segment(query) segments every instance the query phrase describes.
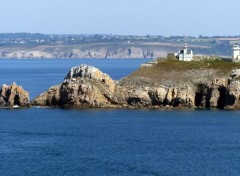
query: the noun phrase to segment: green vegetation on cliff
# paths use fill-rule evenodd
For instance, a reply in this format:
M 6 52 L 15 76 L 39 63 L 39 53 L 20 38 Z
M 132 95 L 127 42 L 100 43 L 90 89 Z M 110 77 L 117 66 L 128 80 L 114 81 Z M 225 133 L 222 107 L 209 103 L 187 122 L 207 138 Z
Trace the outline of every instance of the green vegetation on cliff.
M 225 78 L 229 76 L 233 69 L 240 68 L 240 63 L 229 62 L 225 62 L 217 59 L 215 60 L 210 60 L 204 59 L 201 61 L 196 61 L 186 62 L 180 61 L 173 59 L 159 59 L 154 62 L 149 64 L 147 64 L 142 66 L 126 78 L 124 80 L 125 83 L 126 81 L 135 83 L 140 81 L 141 82 L 151 83 L 158 84 L 162 84 L 168 82 L 175 82 L 173 83 L 182 82 L 186 82 L 194 80 L 198 80 L 198 82 L 203 81 L 208 81 L 213 80 L 217 78 Z

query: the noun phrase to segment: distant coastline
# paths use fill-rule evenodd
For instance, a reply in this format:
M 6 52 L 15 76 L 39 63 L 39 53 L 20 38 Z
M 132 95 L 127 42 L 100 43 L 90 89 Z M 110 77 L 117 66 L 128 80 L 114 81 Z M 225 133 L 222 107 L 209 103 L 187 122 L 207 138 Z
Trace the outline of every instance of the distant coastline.
M 10 33 L 6 34 L 0 34 L 0 59 L 6 58 L 10 59 L 15 58 L 15 59 L 28 58 L 37 59 L 72 58 L 76 59 L 89 58 L 106 58 L 110 59 L 115 58 L 150 58 L 165 57 L 169 53 L 177 51 L 186 42 L 193 50 L 195 54 L 204 55 L 216 55 L 224 57 L 231 57 L 231 46 L 235 43 L 239 43 L 239 36 L 216 36 L 210 37 L 200 36 L 196 37 L 186 36 L 149 36 L 151 35 L 141 36 L 103 35 L 99 34 L 91 35 L 48 35 L 42 34 L 20 33 Z

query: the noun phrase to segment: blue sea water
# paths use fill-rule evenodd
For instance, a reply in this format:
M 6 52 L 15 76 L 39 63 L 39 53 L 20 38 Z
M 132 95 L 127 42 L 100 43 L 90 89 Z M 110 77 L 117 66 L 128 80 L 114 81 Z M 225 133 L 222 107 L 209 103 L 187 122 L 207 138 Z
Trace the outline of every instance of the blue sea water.
M 116 59 L 112 60 L 104 59 L 60 59 L 46 60 L 38 59 L 40 60 L 33 59 L 11 60 L 4 59 L 6 60 L 0 60 L 0 85 L 4 84 L 11 84 L 15 82 L 23 87 L 30 92 L 31 98 L 33 98 L 50 87 L 61 83 L 68 72 L 73 66 L 77 66 L 81 64 L 86 64 L 94 66 L 98 68 L 105 73 L 109 74 L 114 80 L 118 80 L 128 75 L 136 69 L 142 64 L 150 60 L 148 59 Z
M 150 176 L 161 175 L 214 175 L 218 176 L 235 175 L 240 175 L 240 111 L 200 110 L 142 110 L 120 109 L 98 109 L 80 110 L 49 108 L 31 108 L 27 109 L 0 109 L 0 176 L 26 176 L 30 175 L 43 176 L 62 175 L 66 176 L 93 175 L 128 175 L 132 176 L 145 175 Z M 29 90 L 33 97 L 45 90 L 52 85 L 60 83 L 68 70 L 73 66 L 85 63 L 96 66 L 116 79 L 120 79 L 133 71 L 146 60 L 18 60 L 0 60 L 0 83 L 10 83 L 14 81 L 24 86 L 25 89 Z

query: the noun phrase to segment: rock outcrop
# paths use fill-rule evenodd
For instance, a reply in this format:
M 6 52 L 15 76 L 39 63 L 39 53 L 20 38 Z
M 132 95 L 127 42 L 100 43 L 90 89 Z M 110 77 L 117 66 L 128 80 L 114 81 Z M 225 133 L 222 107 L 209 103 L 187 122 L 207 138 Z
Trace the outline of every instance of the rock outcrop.
M 16 82 L 15 84 L 14 82 L 11 86 L 3 84 L 0 90 L 0 108 L 4 108 L 21 107 L 27 107 L 30 105 L 29 100 L 29 93 L 22 88 L 21 86 L 17 86 Z
M 227 92 L 226 93 L 225 102 L 225 108 L 230 109 L 240 109 L 240 69 L 234 69 L 231 74 L 229 78 L 228 79 L 228 84 L 227 88 L 224 88 L 223 93 Z
M 207 83 L 206 81 L 197 83 L 196 81 L 193 83 L 187 82 L 172 86 L 154 85 L 156 86 L 140 84 L 133 85 L 129 83 L 122 84 L 120 80 L 117 82 L 113 80 L 106 74 L 94 67 L 83 64 L 77 67 L 73 67 L 67 74 L 62 84 L 52 87 L 47 91 L 38 96 L 32 101 L 32 105 L 37 106 L 55 106 L 77 108 L 92 107 L 90 108 L 101 107 L 162 107 L 166 106 L 177 107 L 190 107 L 211 108 L 211 107 L 223 109 L 224 108 L 240 108 L 240 70 L 234 70 L 228 79 L 216 79 Z
M 79 65 L 81 66 L 72 68 L 66 76 L 64 82 L 60 85 L 52 87 L 46 92 L 40 95 L 33 100 L 32 104 L 36 106 L 51 106 L 72 107 L 110 107 L 112 103 L 111 101 L 114 95 L 115 91 L 115 83 L 108 75 L 103 73 L 96 68 L 90 66 L 84 65 Z

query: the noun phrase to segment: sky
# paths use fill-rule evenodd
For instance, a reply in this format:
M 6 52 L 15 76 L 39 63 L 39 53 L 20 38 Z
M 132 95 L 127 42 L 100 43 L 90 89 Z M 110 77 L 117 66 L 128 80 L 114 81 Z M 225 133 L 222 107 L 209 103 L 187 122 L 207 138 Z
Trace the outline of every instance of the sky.
M 0 33 L 19 32 L 41 33 L 48 34 L 103 34 L 126 35 L 179 35 L 195 36 L 202 35 L 206 36 L 225 35 L 240 35 L 240 24 L 238 19 L 239 15 L 240 0 L 0 0 Z

